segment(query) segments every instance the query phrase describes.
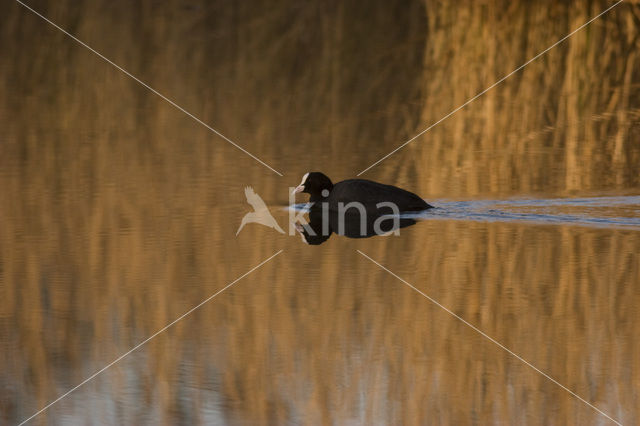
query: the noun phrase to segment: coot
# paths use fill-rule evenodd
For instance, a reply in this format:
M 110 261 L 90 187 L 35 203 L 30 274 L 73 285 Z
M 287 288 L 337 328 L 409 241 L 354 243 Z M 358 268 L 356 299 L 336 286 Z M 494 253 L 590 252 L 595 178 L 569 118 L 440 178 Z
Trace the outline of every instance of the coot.
M 367 211 L 379 210 L 378 204 L 385 202 L 395 204 L 400 212 L 422 211 L 433 207 L 415 194 L 400 188 L 363 179 L 350 179 L 333 184 L 327 176 L 320 172 L 311 172 L 305 174 L 300 185 L 294 189 L 294 193 L 304 192 L 310 194 L 310 202 L 316 203 L 321 202 L 327 202 L 331 210 L 337 210 L 340 202 L 344 205 L 353 202 L 357 202 L 363 205 Z

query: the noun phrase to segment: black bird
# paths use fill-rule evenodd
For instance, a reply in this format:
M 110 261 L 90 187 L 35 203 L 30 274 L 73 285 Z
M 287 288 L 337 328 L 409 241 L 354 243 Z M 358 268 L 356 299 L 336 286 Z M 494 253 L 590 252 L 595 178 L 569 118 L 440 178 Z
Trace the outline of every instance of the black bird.
M 330 210 L 337 210 L 340 202 L 344 205 L 353 202 L 358 202 L 368 211 L 376 211 L 381 214 L 379 203 L 393 203 L 397 208 L 399 212 L 422 211 L 433 207 L 416 194 L 394 186 L 379 183 L 363 179 L 350 179 L 333 184 L 327 176 L 320 172 L 311 172 L 304 175 L 301 184 L 295 188 L 294 193 L 304 192 L 310 194 L 310 202 L 317 203 L 327 202 Z M 392 210 L 387 210 L 387 214 L 396 212 Z

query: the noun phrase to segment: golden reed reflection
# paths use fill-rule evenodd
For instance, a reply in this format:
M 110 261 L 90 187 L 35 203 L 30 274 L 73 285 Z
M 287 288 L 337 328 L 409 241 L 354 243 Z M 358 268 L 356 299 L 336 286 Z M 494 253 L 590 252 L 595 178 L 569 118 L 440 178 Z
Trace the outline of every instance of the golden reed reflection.
M 34 424 L 101 421 L 106 423 L 333 424 L 515 424 L 601 424 L 603 417 L 362 259 L 354 249 L 358 247 L 624 424 L 640 423 L 639 366 L 640 238 L 635 231 L 583 227 L 441 221 L 419 223 L 401 237 L 353 241 L 335 238 L 313 251 L 292 238 L 253 226 L 234 236 L 246 208 L 243 187 L 252 184 L 268 204 L 286 203 L 286 186 L 296 184 L 306 171 L 320 168 L 337 180 L 354 174 L 610 5 L 606 2 L 548 2 L 378 3 L 373 6 L 320 1 L 302 8 L 287 1 L 234 4 L 219 2 L 61 2 L 33 1 L 33 7 L 281 171 L 285 179 L 274 175 L 17 5 L 4 5 L 0 38 L 10 59 L 0 64 L 0 128 L 0 419 L 16 424 L 282 247 L 283 255 L 34 420 Z M 637 194 L 639 157 L 638 3 L 625 3 L 364 176 L 409 188 L 426 197 L 474 198 L 593 193 Z

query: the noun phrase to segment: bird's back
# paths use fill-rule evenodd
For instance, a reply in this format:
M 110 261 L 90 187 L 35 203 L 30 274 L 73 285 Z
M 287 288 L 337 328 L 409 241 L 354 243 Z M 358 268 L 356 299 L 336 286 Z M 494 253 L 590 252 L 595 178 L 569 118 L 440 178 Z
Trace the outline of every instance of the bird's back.
M 418 211 L 428 209 L 432 207 L 416 194 L 394 186 L 363 179 L 349 179 L 335 184 L 329 196 L 329 203 L 332 209 L 337 207 L 340 202 L 346 204 L 350 202 L 357 202 L 363 204 L 367 210 L 373 210 L 377 209 L 376 204 L 383 202 L 390 202 L 395 204 L 400 211 Z

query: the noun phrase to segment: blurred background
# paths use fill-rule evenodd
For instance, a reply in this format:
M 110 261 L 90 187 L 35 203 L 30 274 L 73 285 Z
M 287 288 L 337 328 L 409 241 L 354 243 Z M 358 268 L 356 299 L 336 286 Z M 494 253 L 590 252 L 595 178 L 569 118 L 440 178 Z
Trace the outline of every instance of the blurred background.
M 33 424 L 607 424 L 606 418 L 449 315 L 356 253 L 362 250 L 620 422 L 640 423 L 640 234 L 638 228 L 467 220 L 425 220 L 396 237 L 353 240 L 334 236 L 319 248 L 254 224 L 234 236 L 243 215 L 250 211 L 243 188 L 251 184 L 285 228 L 288 191 L 308 170 L 321 170 L 336 182 L 351 177 L 614 3 L 610 1 L 309 1 L 30 1 L 25 3 L 284 174 L 279 177 L 14 1 L 2 0 L 0 11 L 0 256 L 0 423 L 15 425 L 280 249 L 285 252 L 36 418 Z M 404 187 L 444 206 L 448 200 L 562 199 L 616 197 L 627 202 L 578 210 L 581 215 L 639 218 L 640 173 L 640 2 L 626 1 L 360 177 Z

